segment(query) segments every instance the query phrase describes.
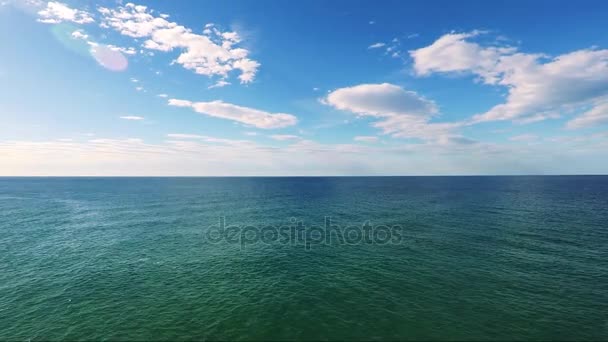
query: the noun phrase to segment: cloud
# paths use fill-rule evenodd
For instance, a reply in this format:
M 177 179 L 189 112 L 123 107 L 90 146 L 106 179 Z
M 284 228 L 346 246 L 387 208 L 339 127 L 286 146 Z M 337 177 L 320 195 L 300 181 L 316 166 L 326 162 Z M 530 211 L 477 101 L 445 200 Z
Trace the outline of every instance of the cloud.
M 475 31 L 468 33 L 452 33 L 442 36 L 429 46 L 408 52 L 414 61 L 413 67 L 416 74 L 420 76 L 426 76 L 432 73 L 471 72 L 485 77 L 490 79 L 494 71 L 497 62 L 501 55 L 514 52 L 514 48 L 504 47 L 489 47 L 485 48 L 475 43 L 470 42 L 465 39 L 475 37 L 482 33 L 481 31 Z
M 77 39 L 86 40 L 89 38 L 88 34 L 85 33 L 81 30 L 77 30 L 73 32 L 72 33 L 71 35 L 73 39 Z
M 257 61 L 249 59 L 249 51 L 236 46 L 241 40 L 237 32 L 222 32 L 212 24 L 207 24 L 203 34 L 196 34 L 190 29 L 172 22 L 161 16 L 157 17 L 145 6 L 139 6 L 129 3 L 116 9 L 111 9 L 102 7 L 98 9 L 103 17 L 102 26 L 110 27 L 127 36 L 135 38 L 144 38 L 143 47 L 150 50 L 167 52 L 177 49 L 182 50 L 174 62 L 195 73 L 211 77 L 216 76 L 223 80 L 229 78 L 229 73 L 235 70 L 240 71 L 239 79 L 241 83 L 249 83 L 253 81 L 260 65 Z
M 43 23 L 52 24 L 57 24 L 65 21 L 80 24 L 92 23 L 95 21 L 91 15 L 91 14 L 85 11 L 75 9 L 68 7 L 65 3 L 51 1 L 46 4 L 46 7 L 38 12 L 39 17 L 38 21 Z
M 301 139 L 299 136 L 295 135 L 271 135 L 270 138 L 274 140 L 281 141 L 297 140 Z
M 378 137 L 374 136 L 356 136 L 355 135 L 354 140 L 359 142 L 374 143 L 378 141 L 379 140 Z
M 102 48 L 102 49 L 111 51 L 120 52 L 129 55 L 133 55 L 137 54 L 137 50 L 135 48 L 131 47 L 126 48 L 113 45 L 101 45 L 98 43 L 91 41 L 86 42 L 91 46 L 92 50 L 96 48 Z
M 561 113 L 567 113 L 586 106 L 591 106 L 599 101 L 608 97 L 608 50 L 586 49 L 570 52 L 551 58 L 541 53 L 520 53 L 516 48 L 507 46 L 489 46 L 480 44 L 472 40 L 484 32 L 474 31 L 469 33 L 452 33 L 442 36 L 429 46 L 411 51 L 410 55 L 414 61 L 414 71 L 419 76 L 425 76 L 435 73 L 459 73 L 476 75 L 478 81 L 491 85 L 505 87 L 508 91 L 506 102 L 495 106 L 486 112 L 474 116 L 471 123 L 506 120 L 526 123 L 559 117 Z
M 361 115 L 382 117 L 394 115 L 419 116 L 427 116 L 435 114 L 439 111 L 434 103 L 426 99 L 415 92 L 406 90 L 398 86 L 387 83 L 380 84 L 363 84 L 351 87 L 341 88 L 334 91 L 329 94 L 324 101 L 328 104 L 338 109 L 352 112 Z
M 145 119 L 144 117 L 138 116 L 121 116 L 120 119 L 127 120 L 136 121 L 140 121 Z
M 156 95 L 161 98 L 168 98 L 168 94 L 165 94 L 164 93 Z
M 380 42 L 376 42 L 378 43 L 375 43 L 369 46 L 368 49 L 374 49 L 383 47 L 387 44 Z
M 205 136 L 193 134 L 179 134 L 174 133 L 170 134 L 167 134 L 167 137 L 175 139 L 203 139 Z
M 0 155 L 4 156 L 0 175 L 10 176 L 41 175 L 71 176 L 75 175 L 106 176 L 116 175 L 131 176 L 191 176 L 300 175 L 427 175 L 480 174 L 519 174 L 542 173 L 562 174 L 585 173 L 602 173 L 606 169 L 608 134 L 604 132 L 584 141 L 558 142 L 546 146 L 510 144 L 506 146 L 484 144 L 456 135 L 442 137 L 436 141 L 413 144 L 407 143 L 396 145 L 340 144 L 325 144 L 309 140 L 299 140 L 282 147 L 260 145 L 254 142 L 193 134 L 170 134 L 165 141 L 151 144 L 140 138 L 118 139 L 97 138 L 83 141 L 79 139 L 72 141 L 0 141 Z M 428 162 L 430 155 L 434 162 Z
M 449 146 L 454 147 L 461 146 L 459 147 L 466 146 L 475 145 L 480 144 L 475 140 L 471 139 L 458 135 L 446 135 L 439 136 L 436 142 L 437 146 Z
M 239 145 L 250 144 L 251 142 L 247 140 L 240 140 L 220 138 L 203 135 L 191 134 L 171 133 L 166 136 L 171 139 L 182 140 L 198 140 L 203 141 L 209 143 L 229 145 L 235 145 L 233 146 Z
M 577 129 L 595 126 L 603 124 L 608 124 L 608 102 L 597 105 L 597 106 L 592 109 L 573 119 L 567 122 L 566 128 L 571 129 Z
M 217 100 L 209 102 L 193 102 L 185 100 L 173 99 L 169 99 L 168 103 L 170 106 L 183 107 L 188 107 L 199 113 L 219 118 L 226 119 L 242 123 L 254 127 L 266 129 L 280 128 L 295 125 L 298 120 L 294 115 L 283 113 L 270 113 L 260 110 L 236 105 Z
M 394 137 L 411 138 L 416 138 L 428 140 L 436 139 L 441 136 L 451 134 L 453 130 L 463 125 L 463 123 L 430 123 L 431 118 L 438 113 L 438 109 L 434 102 L 429 100 L 415 92 L 406 90 L 396 85 L 385 83 L 381 84 L 363 84 L 351 87 L 341 88 L 330 93 L 326 98 L 322 99 L 322 103 L 332 106 L 337 109 L 354 113 L 360 116 L 370 116 L 379 119 L 371 125 L 382 130 L 384 134 L 389 134 Z
M 538 139 L 538 136 L 533 134 L 521 134 L 523 135 L 518 135 L 510 137 L 509 140 L 519 142 L 526 142 L 536 140 Z
M 216 83 L 208 87 L 208 89 L 218 88 L 226 86 L 231 84 L 231 83 L 224 80 L 218 80 Z

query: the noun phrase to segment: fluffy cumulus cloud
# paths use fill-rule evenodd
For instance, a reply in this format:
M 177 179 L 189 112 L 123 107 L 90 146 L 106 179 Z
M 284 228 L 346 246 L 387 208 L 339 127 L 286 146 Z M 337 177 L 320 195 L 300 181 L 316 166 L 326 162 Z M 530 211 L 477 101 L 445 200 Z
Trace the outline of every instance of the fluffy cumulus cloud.
M 448 73 L 449 72 L 472 72 L 483 77 L 487 80 L 491 80 L 498 60 L 501 55 L 511 53 L 515 51 L 513 48 L 505 47 L 483 47 L 476 43 L 467 41 L 467 39 L 477 36 L 482 32 L 474 31 L 469 33 L 452 33 L 444 35 L 428 46 L 415 50 L 409 52 L 414 62 L 414 71 L 421 76 L 426 76 L 436 72 Z
M 473 119 L 473 123 L 491 121 L 510 120 L 524 123 L 559 117 L 584 107 L 592 106 L 608 97 L 608 50 L 586 49 L 575 51 L 552 57 L 542 54 L 524 53 L 515 48 L 494 44 L 486 45 L 476 42 L 476 38 L 483 32 L 476 31 L 469 33 L 452 33 L 442 36 L 429 46 L 409 52 L 414 62 L 414 70 L 417 75 L 424 76 L 434 73 L 466 73 L 475 75 L 479 81 L 486 84 L 505 87 L 508 91 L 506 101 L 491 108 L 487 112 L 476 115 Z
M 270 113 L 260 110 L 223 102 L 218 100 L 209 102 L 193 102 L 185 100 L 175 99 L 169 99 L 168 104 L 171 106 L 190 108 L 199 113 L 214 117 L 231 120 L 255 127 L 265 129 L 281 128 L 297 124 L 297 119 L 294 115 L 283 113 Z
M 64 3 L 51 1 L 47 3 L 45 8 L 41 9 L 38 13 L 39 17 L 38 21 L 43 22 L 41 23 L 55 24 L 63 22 L 72 22 L 78 24 L 83 24 L 92 23 L 95 21 L 90 13 L 85 11 L 71 8 Z
M 425 98 L 414 91 L 409 91 L 392 84 L 385 83 L 381 84 L 363 84 L 351 87 L 341 88 L 330 93 L 321 102 L 340 110 L 351 112 L 360 116 L 366 116 L 378 118 L 372 125 L 382 130 L 384 134 L 389 134 L 395 137 L 410 138 L 417 138 L 427 140 L 433 140 L 445 135 L 450 135 L 454 129 L 462 125 L 461 123 L 433 123 L 429 121 L 438 113 L 438 109 L 434 102 Z
M 171 21 L 162 15 L 156 16 L 145 6 L 140 6 L 130 3 L 113 9 L 102 7 L 98 9 L 103 17 L 102 26 L 115 29 L 123 35 L 144 40 L 143 45 L 144 49 L 167 52 L 177 50 L 182 51 L 174 62 L 198 74 L 209 76 L 217 76 L 222 80 L 227 79 L 232 71 L 236 71 L 240 73 L 238 77 L 241 83 L 249 83 L 253 81 L 260 65 L 257 61 L 250 59 L 248 50 L 237 46 L 241 40 L 237 32 L 223 32 L 211 24 L 207 24 L 202 34 L 196 34 L 190 29 Z M 226 85 L 226 83 L 220 82 L 217 86 Z
M 396 85 L 386 83 L 381 84 L 363 84 L 355 86 L 337 89 L 326 96 L 325 102 L 330 105 L 338 109 L 352 112 L 361 115 L 366 115 L 382 117 L 399 115 L 410 116 L 426 116 L 436 114 L 438 111 L 436 105 L 431 101 L 426 99 L 415 92 L 406 90 Z

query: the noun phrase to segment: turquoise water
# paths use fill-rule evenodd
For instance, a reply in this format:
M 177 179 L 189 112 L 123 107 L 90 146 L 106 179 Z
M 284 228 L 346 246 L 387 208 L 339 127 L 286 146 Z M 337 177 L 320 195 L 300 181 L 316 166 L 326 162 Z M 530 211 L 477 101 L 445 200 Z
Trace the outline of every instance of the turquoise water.
M 608 339 L 608 177 L 416 177 L 346 178 L 0 178 L 0 340 L 181 340 L 202 339 L 275 340 L 388 340 L 403 339 L 498 340 L 526 339 L 589 340 Z M 308 232 L 319 232 L 328 216 L 339 232 L 366 223 L 399 228 L 399 238 L 388 243 L 377 239 L 322 242 Z M 248 232 L 303 222 L 295 231 L 315 240 L 311 243 L 281 239 L 226 239 L 212 234 L 221 217 L 232 227 L 252 226 Z

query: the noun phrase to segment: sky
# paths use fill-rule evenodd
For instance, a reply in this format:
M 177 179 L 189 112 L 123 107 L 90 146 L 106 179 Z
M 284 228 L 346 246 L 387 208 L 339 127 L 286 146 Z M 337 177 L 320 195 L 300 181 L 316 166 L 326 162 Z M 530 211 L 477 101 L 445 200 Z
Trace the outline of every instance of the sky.
M 197 1 L 37 0 L 0 0 L 0 176 L 280 176 L 608 174 L 608 2 L 602 1 L 276 1 Z

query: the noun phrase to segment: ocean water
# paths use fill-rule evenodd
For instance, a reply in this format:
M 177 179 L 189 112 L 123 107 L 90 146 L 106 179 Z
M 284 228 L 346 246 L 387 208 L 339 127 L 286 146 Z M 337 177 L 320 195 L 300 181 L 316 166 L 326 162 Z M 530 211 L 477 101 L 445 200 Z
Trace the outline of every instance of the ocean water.
M 608 340 L 608 176 L 533 177 L 230 178 L 0 178 L 0 340 L 421 340 Z M 365 222 L 374 227 L 372 239 L 356 238 Z M 330 218 L 336 238 L 326 240 L 325 220 Z

